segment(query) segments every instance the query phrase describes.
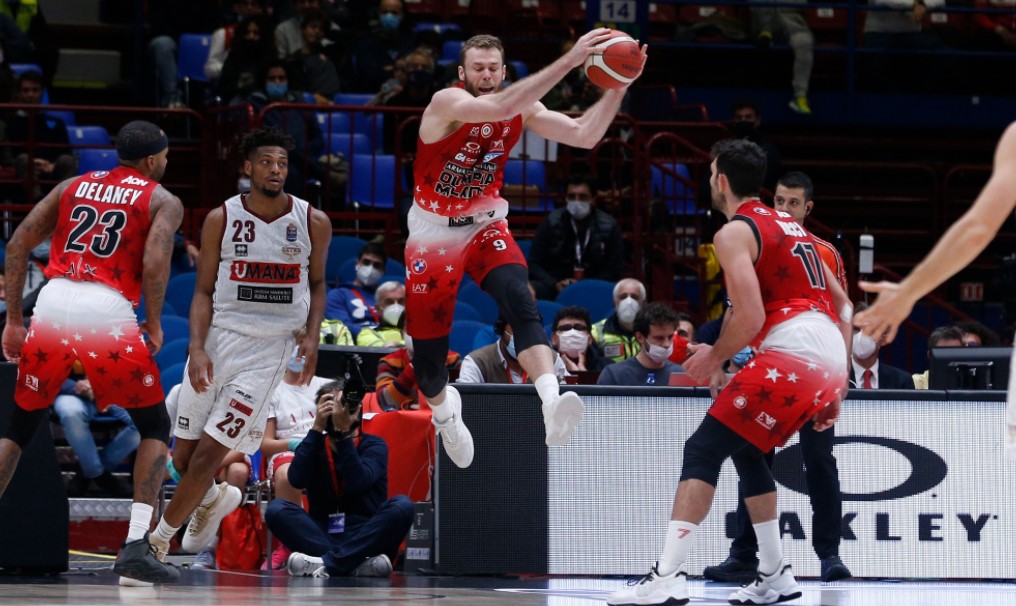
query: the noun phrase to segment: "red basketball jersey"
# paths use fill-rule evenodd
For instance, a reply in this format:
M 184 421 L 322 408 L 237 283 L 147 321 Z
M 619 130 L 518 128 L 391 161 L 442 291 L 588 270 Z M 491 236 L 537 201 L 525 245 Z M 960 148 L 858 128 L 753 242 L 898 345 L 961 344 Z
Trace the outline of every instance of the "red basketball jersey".
M 64 190 L 59 201 L 58 219 L 52 239 L 50 262 L 44 274 L 49 278 L 61 277 L 73 280 L 100 282 L 121 293 L 136 307 L 140 300 L 144 250 L 150 223 L 150 206 L 152 194 L 158 183 L 143 176 L 132 168 L 120 166 L 110 171 L 97 171 L 81 176 Z
M 818 311 L 828 314 L 834 321 L 838 321 L 835 313 L 831 294 L 827 287 L 823 262 L 813 237 L 788 214 L 769 208 L 756 200 L 740 205 L 732 219 L 745 221 L 752 227 L 759 245 L 759 255 L 755 265 L 766 315 L 765 323 L 752 345 L 756 348 L 772 327 L 805 311 Z
M 426 211 L 450 217 L 472 215 L 491 210 L 498 204 L 505 204 L 498 196 L 503 180 L 503 169 L 510 151 L 520 138 L 522 130 L 522 116 L 518 115 L 509 120 L 478 123 L 464 123 L 456 130 L 442 139 L 433 143 L 418 142 L 418 152 L 414 167 L 414 179 L 416 186 L 414 202 Z

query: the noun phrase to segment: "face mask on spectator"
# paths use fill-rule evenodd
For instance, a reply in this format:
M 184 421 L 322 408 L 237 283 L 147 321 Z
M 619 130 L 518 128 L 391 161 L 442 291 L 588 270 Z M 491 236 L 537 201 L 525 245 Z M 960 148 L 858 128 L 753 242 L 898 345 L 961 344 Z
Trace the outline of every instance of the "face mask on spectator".
M 625 324 L 631 324 L 634 320 L 640 306 L 639 302 L 635 298 L 629 297 L 620 301 L 617 307 L 617 316 L 620 321 Z
M 572 199 L 567 199 L 566 204 L 567 212 L 576 220 L 580 221 L 586 218 L 591 213 L 591 203 L 587 201 L 583 201 Z
M 288 91 L 288 83 L 274 82 L 268 82 L 266 85 L 266 92 L 270 98 L 280 98 L 285 96 Z
M 647 339 L 644 343 L 643 348 L 647 355 L 654 363 L 659 364 L 668 359 L 673 352 L 673 344 L 666 348 L 650 343 Z
M 424 88 L 430 87 L 433 82 L 434 78 L 432 73 L 424 69 L 414 69 L 416 70 L 409 71 L 406 76 L 408 84 L 415 87 Z
M 393 32 L 397 30 L 401 21 L 401 16 L 393 13 L 385 13 L 380 15 L 379 23 L 382 30 L 388 32 Z
M 509 342 L 506 348 L 508 355 L 513 359 L 517 359 L 517 356 L 515 348 L 514 335 L 511 335 Z
M 558 335 L 560 345 L 559 347 L 561 352 L 573 357 L 576 357 L 585 351 L 588 345 L 589 334 L 578 330 L 572 329 Z
M 361 264 L 357 266 L 357 277 L 360 282 L 366 286 L 373 286 L 378 282 L 381 276 L 381 271 L 370 264 Z
M 852 352 L 854 356 L 860 359 L 864 359 L 869 357 L 875 353 L 877 346 L 876 342 L 862 332 L 856 332 L 853 336 L 853 341 Z
M 382 313 L 382 317 L 385 323 L 391 326 L 396 326 L 400 317 L 405 309 L 403 305 L 398 303 L 393 303 L 385 307 Z

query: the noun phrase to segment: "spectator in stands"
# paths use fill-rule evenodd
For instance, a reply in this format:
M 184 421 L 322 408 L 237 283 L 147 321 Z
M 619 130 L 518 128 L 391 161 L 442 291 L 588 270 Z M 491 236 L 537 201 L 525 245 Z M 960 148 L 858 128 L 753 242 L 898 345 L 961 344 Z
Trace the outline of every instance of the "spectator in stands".
M 140 435 L 126 410 L 113 404 L 101 412 L 97 409 L 90 382 L 84 376 L 79 362 L 75 361 L 72 377 L 66 380 L 54 402 L 53 408 L 60 421 L 64 434 L 78 461 L 78 471 L 68 484 L 68 497 L 86 497 L 89 486 L 93 482 L 110 496 L 116 498 L 130 498 L 133 491 L 112 473 L 140 444 Z M 116 420 L 125 426 L 103 448 L 100 454 L 90 427 L 91 422 L 99 418 Z
M 214 31 L 209 46 L 209 54 L 204 65 L 204 73 L 211 83 L 217 83 L 225 66 L 225 61 L 238 40 L 247 38 L 247 33 L 236 33 L 244 30 L 244 24 L 264 14 L 264 8 L 262 0 L 234 0 L 232 14 L 228 16 L 228 23 Z M 271 40 L 271 28 L 269 19 L 263 19 L 258 28 L 258 39 Z M 226 101 L 234 96 L 222 97 Z
M 176 0 L 172 2 L 149 2 L 147 23 L 152 37 L 147 46 L 149 72 L 154 80 L 154 98 L 154 104 L 159 107 L 180 108 L 185 106 L 185 100 L 179 86 L 177 68 L 177 44 L 181 34 L 186 33 L 203 34 L 213 32 L 220 24 L 218 11 L 214 10 L 207 0 Z
M 597 385 L 643 385 L 668 386 L 671 373 L 685 372 L 682 367 L 670 361 L 669 357 L 673 352 L 673 342 L 678 323 L 676 313 L 667 305 L 660 303 L 648 303 L 639 310 L 634 321 L 634 331 L 640 346 L 639 352 L 633 357 L 606 367 L 600 375 Z
M 270 110 L 264 117 L 263 126 L 280 128 L 288 133 L 293 139 L 296 147 L 289 152 L 289 169 L 286 184 L 287 191 L 304 193 L 306 184 L 309 178 L 328 184 L 331 204 L 342 204 L 346 174 L 332 170 L 320 160 L 325 150 L 323 133 L 314 117 L 295 108 Z M 247 101 L 252 105 L 256 114 L 271 102 L 298 103 L 304 100 L 291 90 L 288 72 L 284 63 L 277 60 L 272 60 L 264 64 L 262 87 L 247 97 Z
M 566 191 L 566 206 L 550 213 L 538 226 L 528 258 L 530 279 L 540 299 L 553 300 L 568 285 L 580 279 L 587 278 L 615 281 L 621 276 L 624 256 L 621 230 L 616 220 L 611 215 L 596 208 L 592 179 L 585 175 L 576 175 L 569 180 Z
M 867 6 L 877 9 L 884 8 L 891 10 L 869 10 L 864 23 L 862 46 L 898 51 L 925 51 L 946 50 L 946 46 L 940 39 L 923 30 L 923 23 L 929 12 L 944 7 L 946 0 L 871 0 Z M 951 64 L 945 57 L 912 56 L 881 53 L 867 56 L 860 69 L 870 76 L 871 82 L 880 92 L 897 91 L 903 92 L 926 91 L 948 71 Z
M 1006 12 L 991 12 L 975 13 L 974 18 L 976 29 L 975 37 L 978 47 L 998 51 L 1016 48 L 1016 14 L 1013 10 L 1014 0 L 975 0 L 974 4 L 975 8 L 984 9 L 1010 9 Z
M 463 359 L 457 383 L 518 384 L 532 383 L 532 377 L 529 377 L 518 361 L 512 328 L 500 314 L 494 325 L 494 333 L 499 337 L 496 342 L 473 351 Z M 568 374 L 561 356 L 554 352 L 555 372 L 559 381 Z
M 36 180 L 50 181 L 43 187 L 38 187 L 31 193 L 33 201 L 49 191 L 53 185 L 76 175 L 77 163 L 70 150 L 67 129 L 63 120 L 48 115 L 41 111 L 19 110 L 8 119 L 7 128 L 8 140 L 21 144 L 12 147 L 18 177 L 25 178 L 32 172 Z M 40 107 L 43 93 L 43 76 L 36 71 L 26 71 L 19 76 L 16 83 L 16 103 Z M 57 147 L 38 147 L 39 144 L 54 145 Z
M 962 344 L 966 347 L 977 347 L 981 346 L 990 347 L 997 347 L 1001 345 L 1001 341 L 997 334 L 992 331 L 981 323 L 974 320 L 958 321 L 954 325 L 962 334 Z
M 376 302 L 376 312 L 380 318 L 380 322 L 374 327 L 365 327 L 357 334 L 356 345 L 363 347 L 404 347 L 403 332 L 399 326 L 399 322 L 405 312 L 405 286 L 395 281 L 387 281 L 378 286 L 375 294 Z
M 760 46 L 769 47 L 774 40 L 788 43 L 792 50 L 794 58 L 792 86 L 794 95 L 789 104 L 791 110 L 799 114 L 810 115 L 811 111 L 807 96 L 814 59 L 814 37 L 811 30 L 805 20 L 802 10 L 796 7 L 754 7 L 750 8 L 753 29 L 757 42 Z M 788 0 L 804 4 L 807 0 Z
M 395 60 L 391 67 L 391 73 L 389 77 L 381 86 L 374 96 L 365 105 L 370 106 L 387 105 L 389 99 L 400 93 L 406 85 L 406 67 L 407 57 L 400 57 Z
M 377 20 L 372 22 L 370 34 L 359 38 L 354 47 L 356 81 L 350 87 L 359 92 L 374 92 L 380 89 L 397 58 L 407 55 L 413 48 L 412 28 L 404 17 L 404 8 L 402 0 L 381 0 L 378 9 Z
M 43 14 L 41 3 L 37 0 L 8 0 L 0 3 L 0 14 L 10 17 L 21 31 L 28 36 L 34 51 L 34 57 L 30 62 L 40 66 L 45 79 L 45 86 L 50 86 L 55 75 L 59 57 L 59 47 L 58 38 L 52 34 Z M 9 51 L 4 47 L 5 57 L 8 62 L 17 62 L 18 51 L 25 51 L 24 46 L 21 42 Z
M 782 162 L 780 153 L 776 146 L 762 136 L 761 127 L 762 121 L 758 106 L 754 101 L 746 99 L 740 99 L 733 104 L 732 108 L 733 118 L 732 129 L 736 137 L 749 140 L 758 145 L 766 155 L 767 165 L 764 186 L 773 191 L 777 180 L 782 172 L 781 166 Z M 709 189 L 707 186 L 704 193 L 708 194 Z
M 955 326 L 943 326 L 935 329 L 929 336 L 927 343 L 928 355 L 930 359 L 931 350 L 935 348 L 956 347 L 960 347 L 964 346 L 963 339 L 963 334 L 961 330 Z M 916 389 L 925 390 L 929 389 L 930 377 L 930 371 L 927 370 L 922 373 L 916 373 L 911 375 Z
M 879 357 L 880 350 L 886 338 L 883 334 L 876 342 L 862 333 L 855 327 L 851 352 L 850 387 L 864 389 L 915 389 L 915 382 L 912 375 L 901 369 L 885 364 L 880 363 Z M 864 310 L 869 306 L 864 301 L 854 303 L 854 314 Z
M 616 363 L 635 356 L 639 351 L 640 346 L 634 332 L 634 321 L 638 311 L 645 304 L 646 294 L 644 285 L 636 279 L 626 278 L 616 283 L 613 293 L 614 313 L 594 325 L 592 333 L 594 340 L 602 347 L 605 356 Z
M 325 318 L 341 320 L 355 338 L 363 328 L 379 325 L 381 319 L 375 308 L 375 291 L 379 281 L 384 273 L 387 260 L 387 256 L 382 245 L 367 242 L 360 251 L 357 259 L 356 276 L 352 283 L 340 284 L 328 292 L 326 302 Z
M 394 352 L 385 356 L 379 361 L 376 382 L 376 393 L 378 405 L 385 411 L 419 409 L 419 387 L 415 377 L 415 370 L 412 365 L 413 349 L 412 340 L 404 331 L 405 317 L 404 312 L 399 321 L 399 327 L 403 334 L 405 346 Z M 450 350 L 446 359 L 446 368 L 451 376 L 457 375 L 462 362 L 461 354 Z
M 275 499 L 269 503 L 265 518 L 269 529 L 294 551 L 287 560 L 287 571 L 294 576 L 326 577 L 332 575 L 387 577 L 392 571 L 392 562 L 413 521 L 414 505 L 410 499 L 402 495 L 387 499 L 388 449 L 383 438 L 361 433 L 362 413 L 362 393 L 357 397 L 343 397 L 343 382 L 335 381 L 320 387 L 316 399 L 316 416 L 310 431 L 296 448 L 288 473 L 292 487 L 306 490 L 309 511 L 285 499 Z
M 231 41 L 230 50 L 220 68 L 221 73 L 218 79 L 217 94 L 224 103 L 228 103 L 235 98 L 244 98 L 260 89 L 263 66 L 275 58 L 274 40 L 271 34 L 271 22 L 267 17 L 254 16 L 246 19 L 236 26 L 234 37 Z
M 296 449 L 310 431 L 316 418 L 315 394 L 330 380 L 316 375 L 307 385 L 299 385 L 300 372 L 302 365 L 296 362 L 294 349 L 294 358 L 287 367 L 280 384 L 270 399 L 268 418 L 261 446 L 262 455 L 267 462 L 266 479 L 274 485 L 275 497 L 298 505 L 302 503 L 302 490 L 294 488 L 289 481 L 288 474 Z M 272 552 L 269 564 L 271 570 L 283 569 L 291 550 L 283 543 Z
M 405 81 L 400 91 L 386 101 L 384 105 L 391 107 L 402 107 L 425 108 L 438 88 L 435 79 L 435 62 L 433 56 L 426 49 L 417 49 L 405 57 Z M 415 154 L 419 132 L 419 120 L 415 120 L 403 128 L 400 149 L 401 154 Z M 386 153 L 395 154 L 395 136 L 402 116 L 390 113 L 384 124 L 384 145 Z
M 330 23 L 326 14 L 321 9 L 304 14 L 301 21 L 301 32 L 303 43 L 300 49 L 286 59 L 293 65 L 294 74 L 299 74 L 298 87 L 312 94 L 318 104 L 331 104 L 335 95 L 340 92 L 341 88 L 337 66 L 332 55 L 325 52 L 324 37 Z
M 285 59 L 295 54 L 303 47 L 304 43 L 302 32 L 302 26 L 303 18 L 314 12 L 322 10 L 321 0 L 294 0 L 293 5 L 296 13 L 281 22 L 275 27 L 275 40 L 279 59 Z M 329 46 L 334 43 L 330 38 L 340 30 L 336 21 L 329 19 L 327 32 L 329 35 L 323 37 L 322 46 Z M 333 12 L 329 10 L 336 3 L 332 2 L 325 8 L 326 16 Z
M 551 341 L 553 348 L 559 353 L 567 371 L 572 374 L 579 372 L 598 372 L 614 362 L 604 356 L 598 345 L 591 337 L 591 322 L 588 310 L 579 306 L 565 306 L 558 310 L 553 321 Z
M 685 312 L 677 312 L 678 324 L 676 335 L 681 337 L 692 343 L 696 342 L 696 328 L 692 316 Z

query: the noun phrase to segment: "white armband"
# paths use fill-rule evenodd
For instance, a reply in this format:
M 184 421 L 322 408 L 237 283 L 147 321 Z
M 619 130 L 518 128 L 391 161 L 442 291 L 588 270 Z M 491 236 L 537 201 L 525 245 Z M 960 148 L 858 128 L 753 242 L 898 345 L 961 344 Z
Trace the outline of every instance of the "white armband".
M 840 311 L 840 319 L 845 323 L 850 323 L 852 319 L 853 305 L 849 302 L 844 304 Z

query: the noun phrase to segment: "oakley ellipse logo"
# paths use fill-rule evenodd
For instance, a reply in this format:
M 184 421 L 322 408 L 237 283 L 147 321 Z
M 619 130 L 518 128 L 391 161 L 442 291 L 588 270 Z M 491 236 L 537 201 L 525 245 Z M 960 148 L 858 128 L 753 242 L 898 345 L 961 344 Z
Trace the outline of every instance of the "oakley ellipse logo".
M 938 455 L 929 449 L 910 442 L 888 438 L 861 436 L 836 437 L 836 445 L 859 444 L 890 449 L 907 459 L 911 468 L 910 476 L 902 483 L 887 490 L 873 493 L 842 493 L 842 500 L 862 502 L 894 500 L 918 495 L 932 489 L 944 480 L 948 472 L 948 464 Z M 773 466 L 775 479 L 785 487 L 796 492 L 807 495 L 808 491 L 805 474 L 796 471 L 804 469 L 803 453 L 800 443 L 781 451 L 776 455 Z M 871 469 L 871 473 L 877 473 L 878 469 Z

